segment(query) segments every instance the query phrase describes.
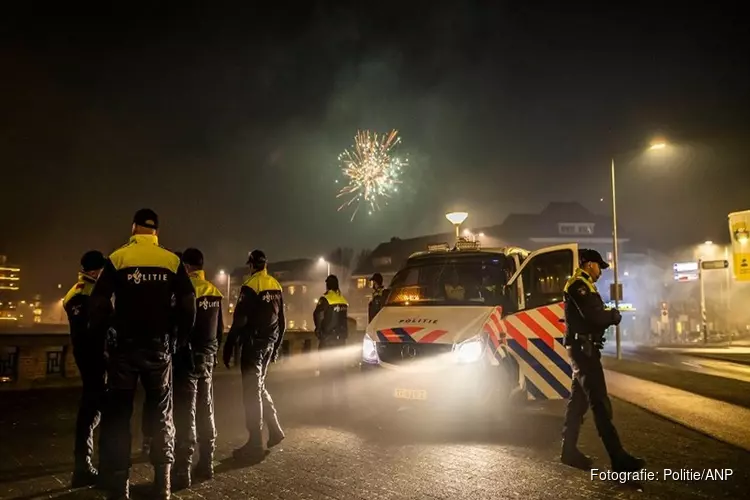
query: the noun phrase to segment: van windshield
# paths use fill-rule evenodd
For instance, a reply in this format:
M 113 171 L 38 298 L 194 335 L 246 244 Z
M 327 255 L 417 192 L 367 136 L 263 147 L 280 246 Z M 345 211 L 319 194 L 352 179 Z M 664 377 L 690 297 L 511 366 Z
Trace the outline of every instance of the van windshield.
M 447 256 L 439 258 L 421 259 L 409 264 L 394 277 L 386 303 L 390 306 L 409 305 L 482 305 L 495 306 L 502 305 L 503 288 L 512 274 L 513 268 L 512 260 L 502 255 L 496 256 L 458 257 Z

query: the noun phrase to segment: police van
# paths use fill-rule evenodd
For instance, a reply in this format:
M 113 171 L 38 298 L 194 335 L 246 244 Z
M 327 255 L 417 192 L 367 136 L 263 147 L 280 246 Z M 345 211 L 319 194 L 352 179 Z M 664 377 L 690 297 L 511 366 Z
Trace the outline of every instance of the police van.
M 569 396 L 571 367 L 563 342 L 565 327 L 563 320 L 563 289 L 578 264 L 578 244 L 568 244 L 549 247 L 531 252 L 518 248 L 483 249 L 475 242 L 460 240 L 452 249 L 448 244 L 430 246 L 427 251 L 413 254 L 393 279 L 385 305 L 368 326 L 363 341 L 361 367 L 372 376 L 369 393 L 375 392 L 393 405 L 416 405 L 448 410 L 473 411 L 491 415 L 507 408 L 519 400 L 565 399 Z

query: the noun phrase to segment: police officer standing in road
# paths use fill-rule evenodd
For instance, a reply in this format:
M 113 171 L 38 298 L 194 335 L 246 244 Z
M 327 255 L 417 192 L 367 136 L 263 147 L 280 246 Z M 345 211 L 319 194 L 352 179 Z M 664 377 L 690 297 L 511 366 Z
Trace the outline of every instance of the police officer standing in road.
M 380 273 L 376 273 L 371 277 L 372 297 L 368 305 L 368 323 L 371 322 L 384 305 L 387 297 L 387 291 L 383 285 L 383 278 Z
M 215 448 L 216 432 L 214 417 L 213 388 L 212 374 L 223 331 L 222 304 L 223 296 L 213 284 L 205 278 L 203 254 L 199 249 L 189 248 L 183 252 L 182 260 L 187 270 L 194 288 L 196 297 L 196 319 L 194 328 L 189 341 L 191 347 L 192 359 L 175 358 L 174 366 L 175 470 L 173 476 L 173 491 L 191 487 L 191 465 L 196 443 L 199 443 L 199 459 L 194 475 L 203 479 L 213 478 L 213 460 Z
M 319 351 L 323 352 L 329 350 L 344 347 L 348 336 L 348 324 L 347 319 L 348 303 L 340 291 L 338 278 L 333 274 L 325 278 L 326 292 L 319 300 L 313 314 L 314 316 L 315 331 L 319 341 Z M 346 409 L 347 402 L 345 362 L 334 354 L 330 359 L 321 359 L 320 374 L 322 380 L 323 404 L 325 408 Z
M 154 423 L 158 417 L 156 409 L 153 406 L 153 402 L 147 399 L 143 403 L 141 418 L 141 428 L 142 436 L 141 457 L 149 460 L 152 441 Z M 173 313 L 178 314 L 175 305 L 175 299 L 173 295 L 172 299 Z M 182 252 L 175 251 L 174 253 L 182 262 Z M 173 321 L 174 326 L 176 327 L 176 317 Z
M 95 325 L 102 324 L 111 309 L 111 298 L 115 298 L 113 324 L 117 335 L 116 344 L 110 354 L 108 370 L 108 400 L 102 416 L 102 431 L 106 437 L 102 441 L 107 468 L 110 498 L 128 499 L 131 440 L 131 422 L 134 398 L 139 378 L 156 413 L 152 449 L 150 455 L 155 470 L 154 483 L 156 498 L 171 499 L 171 466 L 174 461 L 174 433 L 172 409 L 172 352 L 175 345 L 179 354 L 185 348 L 195 320 L 195 294 L 187 272 L 176 255 L 159 246 L 157 235 L 159 226 L 157 214 L 148 208 L 135 213 L 130 242 L 111 254 L 92 292 L 91 322 Z M 177 310 L 178 314 L 173 313 L 173 296 Z M 176 341 L 171 338 L 176 330 Z
M 242 285 L 234 312 L 233 321 L 223 351 L 223 359 L 225 366 L 229 368 L 236 343 L 240 342 L 240 362 L 246 421 L 246 425 L 249 435 L 247 443 L 232 453 L 235 459 L 256 463 L 262 461 L 266 454 L 262 440 L 262 432 L 263 422 L 268 428 L 268 440 L 266 445 L 269 449 L 279 444 L 286 437 L 279 423 L 273 401 L 265 385 L 266 374 L 270 363 L 277 359 L 285 330 L 284 306 L 281 286 L 276 279 L 269 275 L 266 268 L 267 262 L 265 254 L 259 250 L 253 250 L 249 255 L 247 264 L 250 268 L 251 275 Z
M 621 320 L 620 312 L 615 309 L 607 309 L 595 285 L 603 270 L 610 267 L 596 250 L 580 249 L 580 266 L 566 284 L 564 291 L 567 331 L 565 341 L 571 360 L 573 372 L 572 389 L 565 416 L 561 461 L 576 468 L 591 469 L 592 460 L 577 449 L 577 442 L 583 418 L 589 406 L 593 412 L 597 430 L 610 457 L 613 471 L 637 471 L 645 467 L 645 461 L 628 454 L 624 449 L 612 420 L 612 408 L 607 392 L 600 352 L 603 346 L 605 330 L 611 326 L 619 324 Z
M 98 473 L 91 463 L 94 445 L 94 431 L 99 423 L 105 390 L 105 374 L 106 370 L 105 355 L 104 331 L 96 332 L 89 329 L 89 306 L 90 296 L 99 275 L 107 260 L 101 252 L 93 250 L 85 253 L 80 260 L 81 270 L 78 275 L 78 281 L 67 293 L 63 300 L 63 305 L 68 317 L 74 359 L 81 375 L 82 393 L 76 423 L 74 451 L 75 465 L 71 487 L 76 488 L 95 484 Z

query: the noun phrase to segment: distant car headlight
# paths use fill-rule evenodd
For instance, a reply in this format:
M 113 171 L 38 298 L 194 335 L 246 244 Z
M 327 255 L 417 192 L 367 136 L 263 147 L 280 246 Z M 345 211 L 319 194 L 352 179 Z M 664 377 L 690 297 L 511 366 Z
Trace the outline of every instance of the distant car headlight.
M 370 335 L 365 334 L 363 340 L 362 360 L 367 363 L 375 364 L 379 362 L 376 343 L 368 336 Z
M 483 341 L 480 337 L 476 337 L 467 340 L 455 346 L 453 350 L 455 360 L 459 363 L 473 363 L 479 360 L 483 355 L 485 346 Z

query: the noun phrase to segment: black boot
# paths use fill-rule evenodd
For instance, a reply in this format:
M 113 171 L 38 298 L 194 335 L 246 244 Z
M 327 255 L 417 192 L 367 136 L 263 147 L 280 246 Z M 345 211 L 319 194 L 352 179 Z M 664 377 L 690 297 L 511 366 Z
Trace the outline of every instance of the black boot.
M 98 476 L 98 472 L 91 462 L 89 457 L 76 464 L 72 478 L 71 485 L 73 489 L 89 486 L 97 483 Z
M 191 477 L 191 468 L 189 463 L 183 464 L 174 467 L 172 476 L 172 491 L 178 491 L 190 488 L 192 484 Z
M 213 453 L 207 453 L 205 454 L 201 453 L 197 464 L 193 472 L 194 477 L 204 480 L 208 480 L 212 479 L 214 475 L 213 462 Z
M 117 471 L 108 476 L 109 480 L 107 485 L 108 493 L 108 500 L 130 500 L 129 489 L 129 471 Z
M 624 451 L 622 451 L 616 458 L 612 459 L 612 470 L 615 472 L 636 472 L 641 470 L 646 466 L 646 461 L 641 458 L 635 457 Z
M 590 470 L 593 464 L 593 460 L 578 449 L 576 445 L 569 442 L 564 441 L 562 447 L 560 459 L 562 463 L 572 467 L 584 470 Z
M 251 439 L 244 445 L 240 448 L 233 451 L 233 459 L 252 464 L 261 463 L 268 453 L 268 451 L 263 448 L 262 444 L 258 443 Z
M 285 435 L 281 428 L 277 427 L 278 428 L 269 428 L 269 437 L 267 443 L 267 448 L 272 448 L 281 443 L 285 439 Z
M 155 466 L 154 475 L 154 497 L 160 500 L 171 500 L 171 464 L 161 464 Z

